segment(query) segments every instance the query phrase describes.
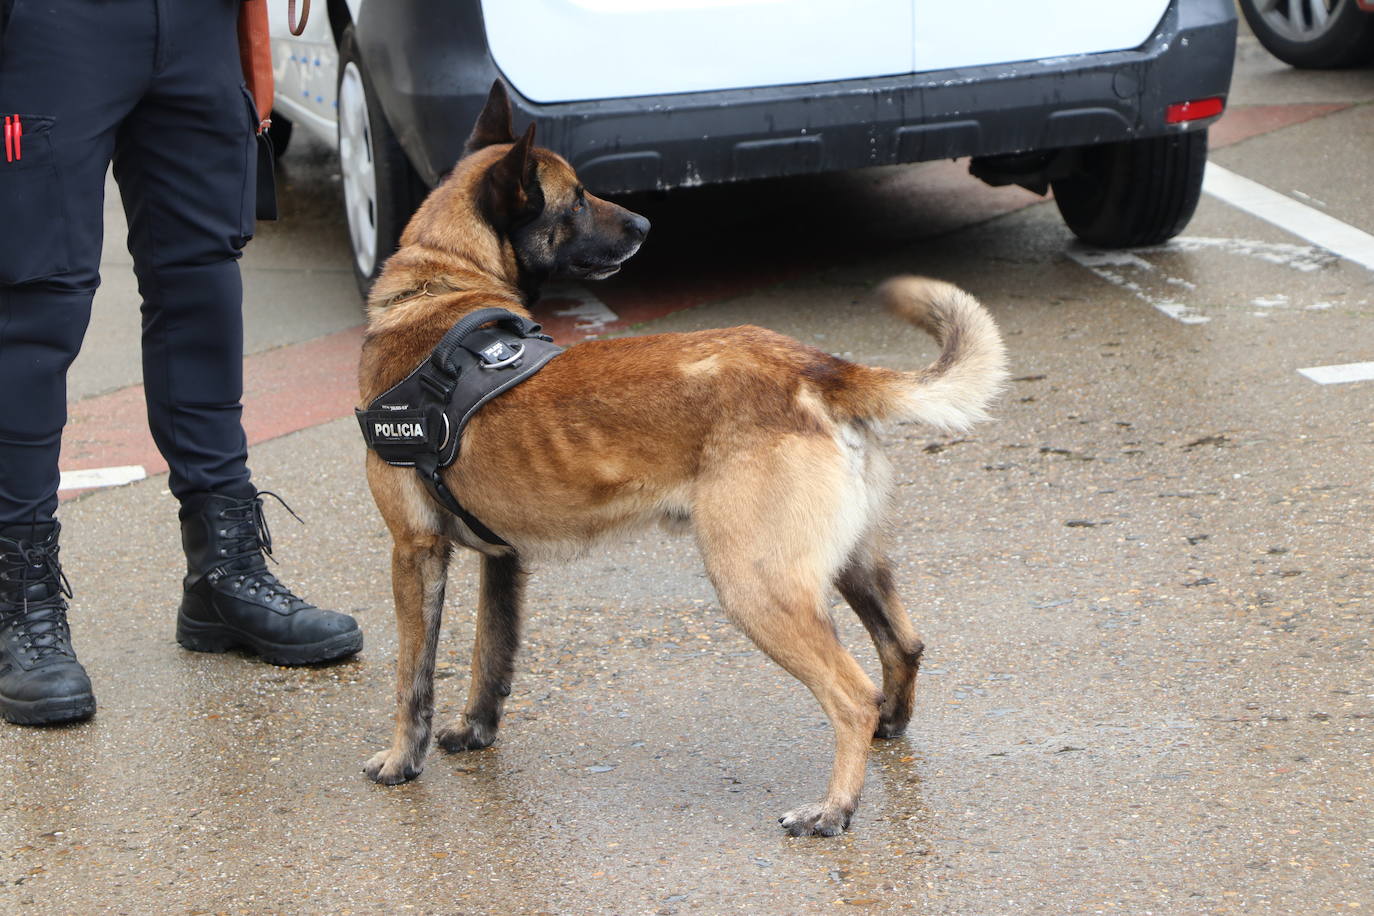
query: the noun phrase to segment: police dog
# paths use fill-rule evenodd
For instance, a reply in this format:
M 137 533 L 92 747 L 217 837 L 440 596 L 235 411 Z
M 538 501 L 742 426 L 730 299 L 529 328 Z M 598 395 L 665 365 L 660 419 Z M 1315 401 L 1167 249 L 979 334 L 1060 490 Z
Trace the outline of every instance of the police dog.
M 879 530 L 891 475 L 874 433 L 883 421 L 923 421 L 947 431 L 978 421 L 1006 377 L 1003 345 L 991 318 L 971 296 L 944 282 L 907 277 L 887 281 L 880 293 L 894 313 L 931 333 L 943 348 L 923 371 L 906 372 L 856 365 L 762 328 L 748 327 L 587 342 L 571 347 L 528 380 L 488 403 L 470 420 L 456 461 L 444 472 L 445 483 L 465 509 L 511 545 L 502 549 L 486 543 L 433 499 L 411 469 L 387 465 L 369 450 L 366 477 L 393 539 L 392 580 L 399 635 L 394 742 L 364 765 L 367 777 L 391 785 L 419 776 L 431 735 L 434 666 L 450 553 L 457 544 L 481 553 L 480 589 L 468 700 L 460 718 L 434 733 L 439 746 L 453 753 L 492 745 L 510 688 L 519 638 L 527 564 L 542 557 L 576 555 L 614 532 L 657 520 L 692 530 L 724 611 L 764 652 L 812 691 L 836 730 L 836 757 L 825 797 L 784 814 L 779 822 L 792 835 L 835 835 L 847 827 L 860 794 L 870 740 L 899 736 L 908 724 L 923 645 L 899 600 Z M 492 305 L 525 315 L 545 280 L 608 278 L 641 246 L 648 220 L 586 191 L 565 159 L 533 144 L 534 126 L 515 139 L 507 95 L 497 82 L 454 170 L 417 211 L 372 292 L 360 370 L 361 402 L 366 405 L 421 363 L 460 316 Z M 825 597 L 833 585 L 871 633 L 883 669 L 880 692 L 838 640 Z

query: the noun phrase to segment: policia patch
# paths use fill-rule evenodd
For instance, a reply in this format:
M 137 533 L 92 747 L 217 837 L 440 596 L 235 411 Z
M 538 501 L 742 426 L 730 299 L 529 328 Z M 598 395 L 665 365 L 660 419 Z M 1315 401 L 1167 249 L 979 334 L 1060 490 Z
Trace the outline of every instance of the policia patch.
M 534 322 L 501 308 L 487 308 L 465 315 L 444 336 L 431 355 L 402 380 L 369 404 L 366 410 L 355 410 L 366 444 L 391 466 L 414 467 L 431 495 L 485 541 L 496 546 L 510 546 L 458 503 L 438 472 L 455 461 L 464 427 L 482 405 L 533 375 L 562 351 Z

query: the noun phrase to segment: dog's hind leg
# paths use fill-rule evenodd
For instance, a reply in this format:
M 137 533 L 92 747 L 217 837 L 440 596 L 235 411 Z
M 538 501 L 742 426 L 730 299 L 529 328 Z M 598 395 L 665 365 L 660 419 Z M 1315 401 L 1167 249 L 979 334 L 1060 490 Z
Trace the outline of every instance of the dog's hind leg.
M 396 543 L 393 547 L 392 571 L 393 589 L 399 636 L 396 689 L 397 702 L 395 728 L 392 746 L 372 757 L 364 767 L 365 774 L 375 781 L 391 785 L 415 778 L 421 772 L 430 737 L 433 708 L 433 675 L 451 547 L 446 539 L 434 536 L 421 539 L 418 543 Z
M 856 549 L 846 566 L 835 579 L 834 584 L 862 622 L 872 638 L 882 665 L 884 698 L 874 736 L 884 738 L 897 737 L 903 733 L 912 715 L 916 677 L 924 646 L 895 590 L 890 564 L 878 545 L 876 534 L 870 534 Z
M 808 460 L 795 454 L 750 463 L 699 487 L 694 509 L 698 538 L 710 577 L 728 615 L 764 652 L 811 690 L 830 720 L 837 736 L 834 765 L 824 800 L 789 811 L 779 821 L 791 835 L 835 835 L 847 827 L 863 786 L 869 745 L 877 725 L 879 693 L 864 671 L 840 642 L 824 603 L 825 587 L 835 573 L 837 541 L 842 537 L 843 490 L 826 484 L 830 469 L 824 460 Z M 838 556 L 847 556 L 853 543 L 841 546 Z
M 495 740 L 505 701 L 510 692 L 520 634 L 521 613 L 526 575 L 517 556 L 509 554 L 497 557 L 483 556 L 476 633 L 471 663 L 472 675 L 466 709 L 455 723 L 438 731 L 436 739 L 441 748 L 452 752 L 485 748 Z
M 792 836 L 835 835 L 847 828 L 858 802 L 864 780 L 868 748 L 878 720 L 878 692 L 863 670 L 839 641 L 825 612 L 820 591 L 797 583 L 787 583 L 768 577 L 742 582 L 733 578 L 717 586 L 727 612 L 765 653 L 810 689 L 831 721 L 836 737 L 835 760 L 825 797 L 820 803 L 804 805 L 781 816 L 780 823 Z

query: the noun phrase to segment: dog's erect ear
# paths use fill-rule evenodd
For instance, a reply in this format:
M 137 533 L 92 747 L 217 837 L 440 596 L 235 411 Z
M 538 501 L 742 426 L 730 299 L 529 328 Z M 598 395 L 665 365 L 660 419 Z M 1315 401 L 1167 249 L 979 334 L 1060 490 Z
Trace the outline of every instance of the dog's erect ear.
M 544 202 L 537 171 L 537 159 L 531 154 L 534 146 L 535 126 L 532 122 L 523 135 L 502 158 L 491 166 L 486 176 L 486 206 L 488 219 L 499 229 L 506 230 L 522 216 L 542 209 Z
M 493 82 L 485 105 L 477 120 L 464 148 L 465 155 L 476 151 L 491 145 L 515 142 L 516 137 L 513 132 L 511 104 L 502 82 L 498 79 Z

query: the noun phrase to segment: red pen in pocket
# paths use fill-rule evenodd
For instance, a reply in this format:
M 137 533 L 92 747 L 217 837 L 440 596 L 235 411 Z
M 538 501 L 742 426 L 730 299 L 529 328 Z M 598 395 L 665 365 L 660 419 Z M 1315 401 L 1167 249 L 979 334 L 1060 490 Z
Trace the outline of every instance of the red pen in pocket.
M 22 160 L 22 149 L 21 145 L 22 133 L 22 127 L 20 118 L 17 114 L 14 116 L 15 130 L 14 144 L 15 150 L 15 160 Z
M 13 129 L 12 118 L 6 115 L 4 128 L 6 161 L 13 162 Z

